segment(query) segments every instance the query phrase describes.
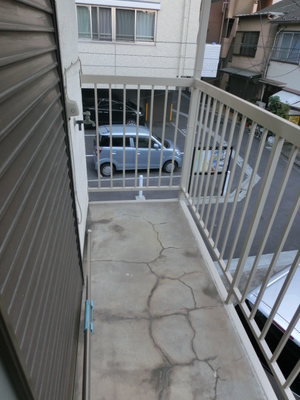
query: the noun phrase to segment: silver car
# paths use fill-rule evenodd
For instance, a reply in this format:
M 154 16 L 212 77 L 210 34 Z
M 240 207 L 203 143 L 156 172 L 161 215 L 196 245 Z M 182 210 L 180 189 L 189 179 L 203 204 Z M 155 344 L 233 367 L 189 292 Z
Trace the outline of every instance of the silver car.
M 149 129 L 143 126 L 139 126 L 137 136 L 136 131 L 136 126 L 132 125 L 125 125 L 125 170 L 134 170 L 136 157 L 136 143 L 138 140 L 138 169 L 147 169 L 148 165 L 149 141 L 151 139 L 150 150 L 150 169 L 158 169 L 160 166 L 161 151 L 163 152 L 162 161 L 162 167 L 163 171 L 169 173 L 177 168 L 181 168 L 182 164 L 182 159 L 181 152 L 177 146 L 173 152 L 174 146 L 172 141 L 165 139 L 163 146 L 160 138 L 154 134 L 150 135 Z M 100 172 L 102 176 L 111 176 L 110 155 L 110 125 L 99 126 L 99 150 Z M 123 144 L 124 140 L 123 129 L 123 124 L 112 125 L 112 160 L 113 172 L 123 170 Z M 95 169 L 98 170 L 96 138 L 94 141 L 94 161 Z M 174 152 L 174 161 L 173 159 Z

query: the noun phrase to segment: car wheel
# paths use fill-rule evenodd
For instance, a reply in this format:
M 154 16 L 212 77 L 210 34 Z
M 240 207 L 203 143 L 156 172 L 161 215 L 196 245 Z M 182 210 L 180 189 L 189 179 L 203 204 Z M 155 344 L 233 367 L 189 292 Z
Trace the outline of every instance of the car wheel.
M 100 166 L 100 172 L 102 176 L 107 177 L 111 176 L 111 168 L 110 163 L 105 163 Z M 113 164 L 113 173 L 115 172 L 115 168 Z
M 173 173 L 176 170 L 177 166 L 176 162 L 175 160 L 173 165 L 172 161 L 167 161 L 163 166 L 163 171 L 167 173 L 171 173 L 173 169 Z
M 136 125 L 136 121 L 132 119 L 130 119 L 125 123 L 128 125 Z

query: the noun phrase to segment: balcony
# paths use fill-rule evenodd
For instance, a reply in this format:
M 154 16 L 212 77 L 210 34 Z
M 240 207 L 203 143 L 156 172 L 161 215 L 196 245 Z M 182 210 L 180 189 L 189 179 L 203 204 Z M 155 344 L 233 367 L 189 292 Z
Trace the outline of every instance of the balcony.
M 148 124 L 150 132 L 160 130 L 162 144 L 167 137 L 177 144 L 183 139 L 179 136 L 182 111 L 183 88 L 190 87 L 191 96 L 183 146 L 183 164 L 180 170 L 167 174 L 162 172 L 163 157 L 160 158 L 160 168 L 153 173 L 149 163 L 143 173 L 143 188 L 139 184 L 140 170 L 114 172 L 111 146 L 111 177 L 101 177 L 98 152 L 96 178 L 92 180 L 89 190 L 91 198 L 98 201 L 90 203 L 91 252 L 89 256 L 91 267 L 91 296 L 94 302 L 93 320 L 94 332 L 91 337 L 91 394 L 94 399 L 102 393 L 105 398 L 127 399 L 140 398 L 178 399 L 201 398 L 242 398 L 274 398 L 273 393 L 237 316 L 233 305 L 238 304 L 267 361 L 285 399 L 294 399 L 290 387 L 299 373 L 300 361 L 292 366 L 288 376 L 284 376 L 276 361 L 300 317 L 299 306 L 277 348 L 271 351 L 266 342 L 265 337 L 300 259 L 299 242 L 299 226 L 300 182 L 295 163 L 300 145 L 300 131 L 298 127 L 268 112 L 199 80 L 83 76 L 82 83 L 94 85 L 97 106 L 97 88 L 106 87 L 111 95 L 112 87 L 122 88 L 125 101 L 127 89 L 135 90 L 138 110 L 143 87 L 151 90 Z M 273 273 L 282 266 L 279 262 L 287 250 L 291 258 L 292 267 L 264 328 L 260 330 L 254 318 L 260 300 Z M 164 122 L 159 126 L 153 122 L 153 106 L 156 88 L 164 89 Z M 247 293 L 260 282 L 262 286 L 257 302 L 251 312 L 245 302 Z M 169 90 L 177 88 L 172 120 L 168 122 L 167 103 Z M 140 201 L 138 195 L 140 189 L 148 200 Z M 138 166 L 138 139 L 134 161 Z M 169 199 L 162 199 L 165 192 L 174 194 Z M 125 154 L 125 130 L 123 136 L 123 157 Z M 272 141 L 266 141 L 269 131 L 273 136 Z M 267 253 L 269 261 L 261 267 Z M 112 127 L 110 127 L 110 144 L 112 144 Z M 282 155 L 284 148 L 288 148 L 288 154 Z M 119 201 L 103 201 L 117 197 Z M 137 122 L 136 133 L 138 138 L 139 127 Z M 99 148 L 99 135 L 95 140 Z M 96 105 L 96 126 L 98 121 Z

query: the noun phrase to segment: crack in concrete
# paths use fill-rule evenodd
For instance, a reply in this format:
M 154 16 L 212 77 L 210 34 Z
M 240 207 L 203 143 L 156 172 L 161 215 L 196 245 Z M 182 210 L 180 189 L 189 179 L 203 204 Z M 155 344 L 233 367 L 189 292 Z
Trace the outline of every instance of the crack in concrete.
M 121 261 L 109 259 L 93 260 L 92 263 L 97 262 L 118 262 L 132 265 L 133 264 L 142 264 L 146 265 L 152 274 L 156 277 L 156 281 L 150 292 L 147 300 L 148 314 L 148 318 L 132 316 L 127 317 L 117 316 L 106 312 L 98 314 L 105 316 L 105 321 L 137 320 L 135 321 L 145 320 L 149 321 L 149 335 L 155 347 L 161 355 L 165 365 L 162 366 L 152 371 L 151 376 L 151 381 L 154 385 L 158 394 L 158 400 L 162 400 L 165 392 L 168 391 L 170 383 L 170 374 L 175 367 L 185 367 L 192 366 L 197 361 L 207 364 L 214 374 L 215 378 L 214 393 L 215 393 L 214 400 L 217 398 L 217 389 L 218 381 L 221 380 L 218 373 L 219 369 L 215 370 L 210 363 L 210 361 L 215 360 L 217 356 L 210 357 L 205 359 L 200 359 L 195 349 L 194 342 L 196 335 L 196 331 L 190 319 L 190 311 L 212 308 L 212 306 L 207 306 L 197 307 L 197 303 L 193 289 L 191 286 L 182 281 L 182 278 L 192 274 L 199 273 L 198 271 L 186 272 L 176 278 L 160 275 L 151 269 L 151 265 L 163 257 L 163 251 L 170 249 L 175 249 L 179 250 L 182 248 L 173 246 L 164 247 L 162 242 L 159 237 L 159 233 L 156 229 L 156 226 L 164 225 L 168 222 L 163 222 L 155 224 L 150 221 L 144 216 L 142 217 L 152 228 L 156 235 L 157 240 L 161 248 L 158 256 L 149 262 L 138 262 L 122 260 Z M 161 346 L 156 342 L 152 331 L 153 321 L 170 317 L 172 316 L 184 316 L 193 333 L 191 340 L 191 348 L 195 357 L 188 363 L 173 363 Z M 185 286 L 190 289 L 191 294 L 195 308 L 185 308 L 186 312 L 176 312 L 159 316 L 152 316 L 150 309 L 151 307 L 151 301 L 155 292 L 159 285 L 161 280 L 167 280 L 178 281 Z M 132 215 L 123 213 L 122 216 L 129 216 L 132 218 L 141 218 L 141 216 Z M 110 223 L 113 219 L 108 220 L 102 220 L 103 223 Z
M 144 217 L 142 218 L 151 225 L 157 236 L 157 239 L 161 247 L 160 255 L 147 264 L 149 269 L 157 278 L 155 285 L 152 289 L 147 301 L 148 310 L 150 322 L 149 327 L 149 334 L 154 345 L 159 351 L 169 366 L 160 368 L 159 386 L 161 389 L 159 392 L 158 400 L 162 400 L 163 393 L 169 388 L 169 381 L 168 374 L 176 367 L 184 367 L 193 365 L 195 361 L 206 363 L 213 371 L 214 375 L 216 378 L 214 388 L 215 395 L 214 400 L 216 399 L 217 393 L 217 386 L 219 378 L 218 372 L 219 368 L 215 371 L 209 363 L 210 360 L 215 360 L 216 356 L 201 360 L 198 356 L 194 346 L 194 342 L 196 335 L 196 331 L 189 317 L 191 311 L 207 308 L 208 307 L 197 307 L 197 304 L 193 288 L 181 280 L 185 276 L 195 273 L 198 273 L 198 271 L 189 272 L 189 273 L 184 272 L 180 277 L 176 278 L 161 276 L 153 271 L 150 265 L 162 257 L 162 254 L 164 250 L 172 248 L 177 249 L 181 249 L 172 246 L 165 248 L 159 238 L 159 233 L 155 228 L 156 225 L 161 225 L 166 223 L 154 224 L 152 223 Z M 176 315 L 181 315 L 185 317 L 193 333 L 193 337 L 191 339 L 191 347 L 195 357 L 190 363 L 172 363 L 163 350 L 156 342 L 153 336 L 152 327 L 153 320 L 155 320 L 169 317 Z M 190 289 L 194 305 L 193 309 L 186 308 L 187 314 L 178 312 L 157 317 L 153 317 L 150 311 L 151 300 L 155 291 L 159 285 L 160 280 L 167 279 L 175 281 L 178 281 Z
M 182 283 L 182 284 L 190 289 L 192 296 L 194 304 L 194 309 L 198 308 L 197 307 L 197 304 L 194 293 L 193 288 L 185 283 L 186 282 L 181 281 L 181 278 L 178 278 L 178 281 Z

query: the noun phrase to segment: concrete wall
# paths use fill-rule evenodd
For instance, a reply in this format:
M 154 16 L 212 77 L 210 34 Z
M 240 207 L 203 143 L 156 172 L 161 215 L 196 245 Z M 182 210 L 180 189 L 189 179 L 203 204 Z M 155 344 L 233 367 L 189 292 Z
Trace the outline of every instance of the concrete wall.
M 255 0 L 241 0 L 243 1 L 237 0 L 230 0 L 229 3 L 228 9 L 228 13 L 227 17 L 229 18 L 233 18 L 236 14 L 248 14 L 253 12 L 253 8 L 255 3 Z
M 80 236 L 81 252 L 83 253 L 84 242 L 86 227 L 86 223 L 88 204 L 87 179 L 84 134 L 84 130 L 79 131 L 78 125 L 73 124 L 75 120 L 82 120 L 82 104 L 80 84 L 80 66 L 78 49 L 77 26 L 73 21 L 76 21 L 75 4 L 67 0 L 61 0 L 56 2 L 58 25 L 62 69 L 64 74 L 64 82 L 65 90 L 69 99 L 76 101 L 79 108 L 79 115 L 71 118 L 68 124 L 69 132 L 69 136 L 71 147 L 71 154 L 73 161 L 73 176 L 76 178 L 74 183 L 79 232 Z
M 287 88 L 289 88 L 300 91 L 300 70 L 298 64 L 291 64 L 274 61 L 272 61 L 269 66 L 266 78 L 277 81 L 285 83 Z
M 82 63 L 83 73 L 87 74 L 140 76 L 163 77 L 192 76 L 193 74 L 196 44 L 199 22 L 199 13 L 201 0 L 160 0 L 161 8 L 158 12 L 157 20 L 156 43 L 135 44 L 129 43 L 109 43 L 84 39 L 78 39 L 79 52 Z M 75 37 L 79 37 L 76 32 Z

